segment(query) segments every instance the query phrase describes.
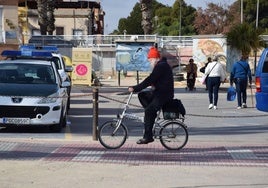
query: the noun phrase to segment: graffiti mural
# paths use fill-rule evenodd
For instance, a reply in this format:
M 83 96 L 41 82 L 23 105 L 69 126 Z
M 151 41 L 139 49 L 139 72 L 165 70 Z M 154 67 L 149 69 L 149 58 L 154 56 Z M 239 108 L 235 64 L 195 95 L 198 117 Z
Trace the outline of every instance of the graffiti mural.
M 193 57 L 198 66 L 198 67 L 202 67 L 207 61 L 208 56 L 213 58 L 213 57 L 217 56 L 219 57 L 219 61 L 222 63 L 226 71 L 227 51 L 227 47 L 226 38 L 222 36 L 217 36 L 214 35 L 210 36 L 196 36 L 196 38 L 193 38 Z
M 154 45 L 154 43 L 150 42 L 142 42 L 144 43 L 136 42 L 126 42 L 122 43 L 117 43 L 116 46 L 116 70 L 125 72 L 130 71 L 144 71 L 142 72 L 150 71 L 150 64 L 147 58 L 147 54 L 150 48 L 150 47 Z

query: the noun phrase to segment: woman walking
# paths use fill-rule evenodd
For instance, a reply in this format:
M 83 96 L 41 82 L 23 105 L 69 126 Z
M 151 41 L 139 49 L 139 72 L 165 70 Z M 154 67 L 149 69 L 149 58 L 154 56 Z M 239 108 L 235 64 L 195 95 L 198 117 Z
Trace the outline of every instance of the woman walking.
M 208 93 L 209 99 L 209 103 L 210 103 L 208 108 L 211 109 L 213 109 L 212 108 L 216 110 L 217 109 L 218 95 L 219 88 L 221 83 L 225 83 L 224 82 L 226 78 L 226 75 L 224 70 L 223 67 L 219 61 L 218 63 L 218 57 L 214 57 L 213 61 L 207 65 L 207 66 L 205 70 L 205 75 L 208 75 L 207 81 Z

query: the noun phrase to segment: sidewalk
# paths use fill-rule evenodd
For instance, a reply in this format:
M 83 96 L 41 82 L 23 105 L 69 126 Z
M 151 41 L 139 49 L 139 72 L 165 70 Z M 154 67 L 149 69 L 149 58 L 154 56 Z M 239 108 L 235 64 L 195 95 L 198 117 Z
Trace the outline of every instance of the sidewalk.
M 157 142 L 142 146 L 135 144 L 135 139 L 130 139 L 122 148 L 115 150 L 106 150 L 97 142 L 81 142 L 77 141 L 67 142 L 34 142 L 24 141 L 18 142 L 2 141 L 0 145 L 0 163 L 1 167 L 0 176 L 1 187 L 6 188 L 44 188 L 48 187 L 63 188 L 75 187 L 80 188 L 89 187 L 98 188 L 115 187 L 120 188 L 131 187 L 147 188 L 151 186 L 158 188 L 167 187 L 200 187 L 204 188 L 217 187 L 230 188 L 228 187 L 249 188 L 268 188 L 268 182 L 267 178 L 268 172 L 268 148 L 267 144 L 260 145 L 250 144 L 242 145 L 238 146 L 237 142 L 226 147 L 222 147 L 222 143 L 217 144 L 213 143 L 206 143 L 202 142 L 198 143 L 190 141 L 185 148 L 180 151 L 170 151 L 163 149 L 158 140 Z

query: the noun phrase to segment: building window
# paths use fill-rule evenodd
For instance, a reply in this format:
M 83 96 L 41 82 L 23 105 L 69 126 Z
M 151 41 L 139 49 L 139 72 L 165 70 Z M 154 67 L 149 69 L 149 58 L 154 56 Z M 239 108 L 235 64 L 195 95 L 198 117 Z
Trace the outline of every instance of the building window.
M 64 35 L 64 27 L 56 27 L 56 35 Z
M 83 32 L 83 30 L 79 29 L 73 29 L 73 40 L 75 40 L 79 46 L 80 45 L 81 45 L 83 38 L 82 40 L 83 36 L 82 38 Z
M 73 35 L 78 36 L 84 35 L 83 34 L 83 30 L 79 29 L 73 29 Z

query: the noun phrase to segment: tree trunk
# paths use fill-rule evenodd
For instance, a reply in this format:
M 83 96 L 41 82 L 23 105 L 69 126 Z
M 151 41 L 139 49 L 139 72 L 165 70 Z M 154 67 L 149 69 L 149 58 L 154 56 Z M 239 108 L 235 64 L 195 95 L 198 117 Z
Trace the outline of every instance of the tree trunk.
M 40 27 L 40 31 L 41 35 L 46 35 L 47 33 L 47 0 L 36 0 L 37 2 L 38 18 L 38 23 Z
M 152 20 L 151 16 L 152 17 L 151 13 L 152 9 L 152 0 L 140 0 L 140 4 L 142 15 L 142 22 L 141 24 L 145 35 L 150 34 L 151 34 L 153 30 L 152 25 Z
M 53 31 L 55 30 L 55 20 L 54 15 L 55 5 L 55 1 L 53 0 L 48 0 L 47 5 L 47 31 L 49 35 L 53 35 Z

